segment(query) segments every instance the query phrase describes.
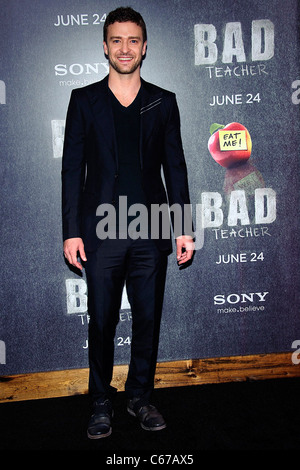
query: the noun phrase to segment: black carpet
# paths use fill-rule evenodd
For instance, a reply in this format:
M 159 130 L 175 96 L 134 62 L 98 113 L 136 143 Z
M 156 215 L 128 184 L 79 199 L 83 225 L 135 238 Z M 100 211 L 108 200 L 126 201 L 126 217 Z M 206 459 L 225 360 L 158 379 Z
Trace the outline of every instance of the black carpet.
M 175 460 L 182 459 L 184 455 L 194 455 L 194 460 L 202 451 L 237 450 L 300 450 L 300 378 L 285 378 L 260 381 L 241 382 L 161 389 L 155 391 L 154 402 L 167 419 L 168 427 L 160 432 L 151 432 L 142 430 L 134 417 L 130 416 L 126 410 L 124 392 L 118 392 L 114 406 L 115 412 L 112 436 L 99 440 L 89 440 L 86 435 L 86 427 L 90 411 L 89 396 L 83 395 L 63 398 L 6 403 L 0 404 L 0 451 L 7 451 L 44 450 L 79 451 L 97 451 L 104 459 L 127 455 L 145 455 L 148 462 L 151 455 L 165 455 L 169 453 Z M 174 461 L 173 463 L 190 463 Z

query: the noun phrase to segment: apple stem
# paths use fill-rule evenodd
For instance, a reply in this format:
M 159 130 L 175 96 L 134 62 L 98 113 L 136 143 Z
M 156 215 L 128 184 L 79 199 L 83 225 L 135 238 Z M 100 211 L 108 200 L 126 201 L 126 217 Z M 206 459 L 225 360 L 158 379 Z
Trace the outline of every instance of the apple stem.
M 226 126 L 217 123 L 213 123 L 210 127 L 210 133 L 211 135 L 219 129 L 221 129 L 225 127 Z

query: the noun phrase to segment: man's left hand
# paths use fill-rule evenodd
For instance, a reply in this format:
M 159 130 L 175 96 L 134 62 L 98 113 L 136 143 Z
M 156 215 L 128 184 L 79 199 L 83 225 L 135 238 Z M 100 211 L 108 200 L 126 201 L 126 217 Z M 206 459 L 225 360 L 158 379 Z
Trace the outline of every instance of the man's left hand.
M 178 265 L 181 265 L 192 259 L 193 254 L 194 250 L 194 242 L 192 237 L 190 236 L 184 236 L 184 235 L 176 238 L 177 254 L 177 259 Z

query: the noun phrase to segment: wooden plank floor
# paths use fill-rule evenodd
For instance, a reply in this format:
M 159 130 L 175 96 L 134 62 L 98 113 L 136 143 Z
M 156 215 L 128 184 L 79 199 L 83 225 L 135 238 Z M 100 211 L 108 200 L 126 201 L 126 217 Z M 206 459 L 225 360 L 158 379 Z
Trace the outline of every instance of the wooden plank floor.
M 291 377 L 300 377 L 300 365 L 293 364 L 291 353 L 286 353 L 267 354 L 201 359 L 183 360 L 171 362 L 158 363 L 156 372 L 155 383 L 156 388 L 174 387 L 226 382 Z M 0 376 L 0 402 L 18 401 L 69 396 L 88 393 L 88 369 L 71 369 L 66 370 L 32 373 L 9 376 Z M 114 371 L 113 384 L 119 391 L 123 391 L 128 369 L 128 365 L 116 365 Z

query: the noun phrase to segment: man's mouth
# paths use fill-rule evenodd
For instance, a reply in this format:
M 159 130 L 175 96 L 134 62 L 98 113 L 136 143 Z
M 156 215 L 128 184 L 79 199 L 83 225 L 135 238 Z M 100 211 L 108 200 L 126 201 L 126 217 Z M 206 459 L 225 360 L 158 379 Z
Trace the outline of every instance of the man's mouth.
M 134 57 L 123 56 L 122 57 L 118 57 L 118 60 L 125 62 L 127 61 L 131 61 L 133 58 Z

